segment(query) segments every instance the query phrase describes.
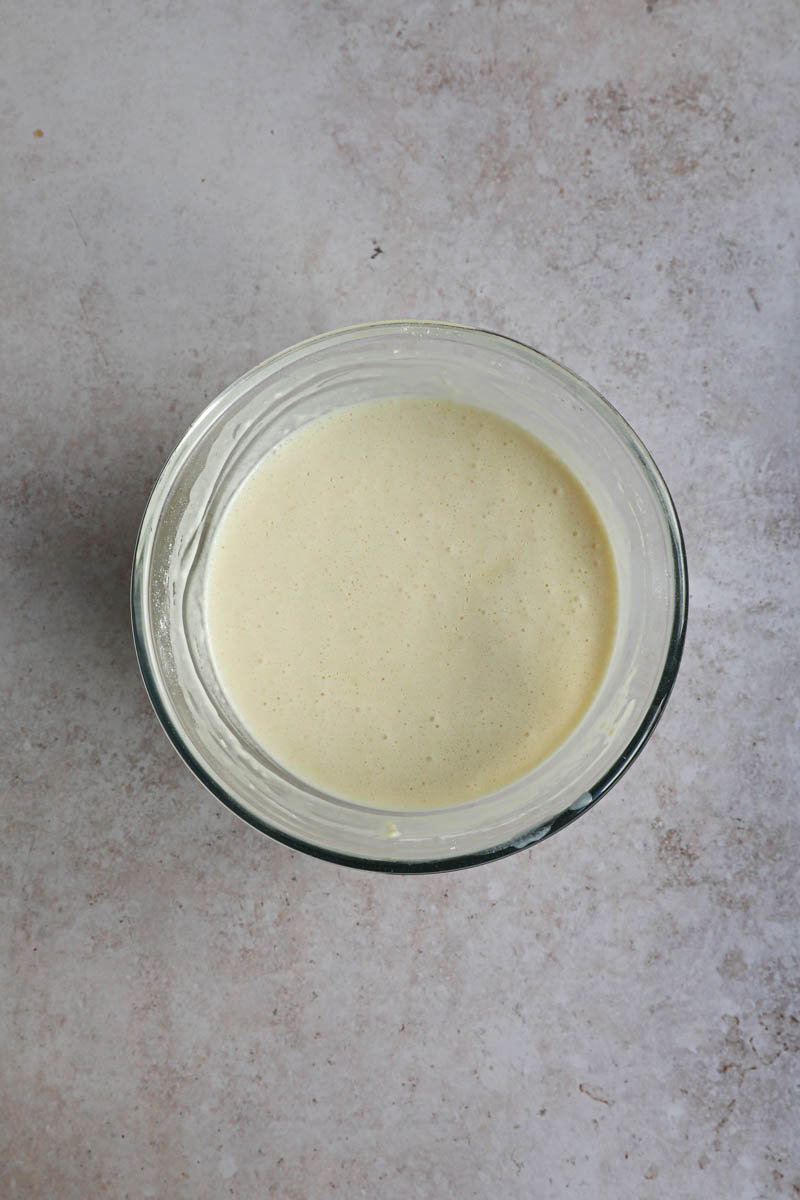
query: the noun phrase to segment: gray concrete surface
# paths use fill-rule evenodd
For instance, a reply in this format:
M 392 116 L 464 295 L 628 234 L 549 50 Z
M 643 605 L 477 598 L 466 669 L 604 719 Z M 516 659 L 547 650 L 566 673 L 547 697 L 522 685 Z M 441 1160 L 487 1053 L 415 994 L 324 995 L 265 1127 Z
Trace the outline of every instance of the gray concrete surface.
M 445 1198 L 654 1197 L 744 1200 L 798 1196 L 797 754 L 798 154 L 798 10 L 793 0 L 566 0 L 388 4 L 358 0 L 5 3 L 2 15 L 2 491 L 0 602 L 2 713 L 0 1195 L 51 1200 L 115 1197 Z M 159 466 L 192 417 L 226 382 L 283 345 L 334 326 L 396 315 L 476 322 L 530 342 L 589 378 L 631 420 L 661 465 L 684 521 L 693 584 L 690 635 L 676 695 L 646 754 L 601 805 L 559 837 L 507 861 L 451 877 L 382 878 L 334 868 L 273 845 L 210 798 L 176 758 L 150 710 L 134 664 L 127 614 L 128 569 L 139 516 Z

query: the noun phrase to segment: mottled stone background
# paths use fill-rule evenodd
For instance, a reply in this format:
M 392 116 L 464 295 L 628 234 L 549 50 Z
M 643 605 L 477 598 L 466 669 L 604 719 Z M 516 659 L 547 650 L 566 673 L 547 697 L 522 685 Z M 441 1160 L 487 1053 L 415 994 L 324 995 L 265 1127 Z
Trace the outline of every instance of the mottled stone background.
M 256 0 L 3 3 L 0 188 L 3 196 L 2 338 L 2 734 L 0 1196 L 12 1198 L 406 1197 L 522 1200 L 561 1196 L 753 1199 L 800 1194 L 798 1115 L 797 692 L 798 218 L 798 11 L 796 0 L 563 0 L 388 4 L 388 0 Z M 131 650 L 127 590 L 133 540 L 148 491 L 172 444 L 222 385 L 281 346 L 336 325 L 389 316 L 443 317 L 491 327 L 532 343 L 592 380 L 638 429 L 664 471 L 685 524 L 692 584 L 689 642 L 672 704 L 644 756 L 599 807 L 558 837 L 509 860 L 449 877 L 385 878 L 334 868 L 273 845 L 214 801 L 179 762 L 149 709 Z

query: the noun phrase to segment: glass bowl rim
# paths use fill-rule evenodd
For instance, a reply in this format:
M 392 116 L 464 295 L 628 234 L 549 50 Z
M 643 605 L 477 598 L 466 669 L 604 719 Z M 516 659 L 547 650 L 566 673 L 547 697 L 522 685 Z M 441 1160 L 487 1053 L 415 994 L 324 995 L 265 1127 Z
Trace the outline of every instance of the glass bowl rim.
M 616 784 L 640 754 L 657 725 L 675 683 L 685 643 L 688 612 L 688 568 L 682 528 L 669 489 L 644 443 L 617 409 L 581 376 L 524 342 L 481 327 L 438 320 L 394 319 L 354 324 L 318 334 L 280 350 L 239 376 L 201 410 L 170 453 L 152 488 L 139 527 L 134 551 L 130 588 L 130 611 L 134 645 L 142 680 L 155 713 L 177 753 L 205 788 L 239 817 L 269 837 L 293 849 L 338 865 L 393 874 L 421 874 L 457 870 L 502 858 L 548 838 L 590 810 Z M 613 764 L 585 794 L 588 798 L 539 823 L 510 841 L 460 855 L 414 860 L 372 858 L 330 849 L 287 833 L 251 811 L 204 770 L 169 715 L 149 659 L 145 629 L 144 562 L 148 560 L 162 499 L 184 454 L 204 426 L 235 402 L 255 379 L 287 357 L 296 360 L 326 342 L 361 333 L 394 330 L 428 330 L 476 334 L 520 350 L 552 374 L 577 382 L 586 394 L 582 396 L 636 453 L 643 475 L 660 504 L 672 552 L 674 612 L 663 669 L 645 715 Z

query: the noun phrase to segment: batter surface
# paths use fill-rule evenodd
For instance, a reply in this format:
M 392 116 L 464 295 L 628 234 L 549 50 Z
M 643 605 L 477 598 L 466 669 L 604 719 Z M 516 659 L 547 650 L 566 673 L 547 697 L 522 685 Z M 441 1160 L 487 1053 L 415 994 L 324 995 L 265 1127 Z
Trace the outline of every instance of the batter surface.
M 207 587 L 207 618 L 216 669 L 230 702 L 255 740 L 288 770 L 329 793 L 376 807 L 427 808 L 457 803 L 494 790 L 527 772 L 564 741 L 586 711 L 606 670 L 617 626 L 617 584 L 613 555 L 600 517 L 582 485 L 550 450 L 515 424 L 482 409 L 432 399 L 374 401 L 318 420 L 287 439 L 266 456 L 243 485 L 224 514 L 211 549 Z

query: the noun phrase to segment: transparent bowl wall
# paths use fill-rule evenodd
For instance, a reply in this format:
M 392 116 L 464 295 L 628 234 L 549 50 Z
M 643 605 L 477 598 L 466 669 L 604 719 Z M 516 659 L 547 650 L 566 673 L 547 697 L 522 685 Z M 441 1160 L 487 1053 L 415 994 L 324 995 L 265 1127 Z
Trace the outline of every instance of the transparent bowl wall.
M 685 558 L 679 525 L 669 494 L 648 452 L 616 411 L 582 380 L 532 349 L 495 334 L 459 326 L 422 322 L 392 322 L 352 328 L 315 338 L 278 354 L 231 385 L 194 422 L 166 465 L 147 506 L 136 549 L 132 583 L 132 613 L 136 648 L 147 690 L 170 739 L 203 784 L 241 816 L 278 840 L 332 860 L 382 870 L 419 871 L 465 866 L 523 848 L 555 831 L 586 810 L 617 780 L 644 744 L 666 701 L 678 667 L 685 628 L 687 596 Z M 430 811 L 393 811 L 354 804 L 317 790 L 291 774 L 251 740 L 227 702 L 212 665 L 203 602 L 209 546 L 226 504 L 264 453 L 291 432 L 338 408 L 393 395 L 447 397 L 501 413 L 549 444 L 584 483 L 602 515 L 614 549 L 619 577 L 619 628 L 608 671 L 589 711 L 567 740 L 534 770 L 502 790 L 463 804 Z

